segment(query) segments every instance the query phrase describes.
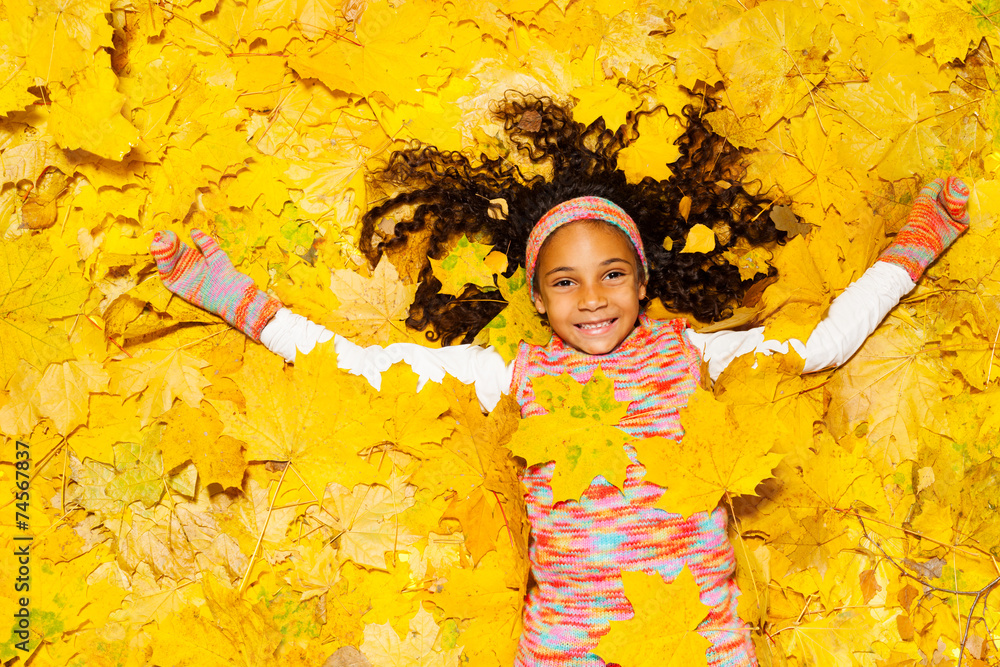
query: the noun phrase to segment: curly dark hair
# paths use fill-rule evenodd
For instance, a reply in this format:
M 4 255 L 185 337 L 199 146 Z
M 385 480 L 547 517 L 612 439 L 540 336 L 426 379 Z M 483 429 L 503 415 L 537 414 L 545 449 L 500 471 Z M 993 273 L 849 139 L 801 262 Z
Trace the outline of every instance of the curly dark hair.
M 717 103 L 709 97 L 700 111 L 690 105 L 682 109 L 687 129 L 676 142 L 681 156 L 669 166 L 673 176 L 661 181 L 648 177 L 632 185 L 617 167 L 618 152 L 638 138 L 638 119 L 657 110 L 632 113 L 618 132 L 609 131 L 601 118 L 586 126 L 573 120 L 570 109 L 549 99 L 509 92 L 491 111 L 503 124 L 512 146 L 549 175 L 528 177 L 503 158 L 474 160 L 465 154 L 417 144 L 393 153 L 385 166 L 370 177 L 371 187 L 391 194 L 363 216 L 360 249 L 374 266 L 385 251 L 424 244 L 428 258 L 441 259 L 460 235 L 488 240 L 509 258 L 507 276 L 523 265 L 527 239 L 535 223 L 555 204 L 580 196 L 601 196 L 614 202 L 630 214 L 639 229 L 650 266 L 647 288 L 648 299 L 659 297 L 667 308 L 688 313 L 705 322 L 726 318 L 753 282 L 741 280 L 738 269 L 721 257 L 742 238 L 754 246 L 784 240 L 784 233 L 774 228 L 766 212 L 773 201 L 747 192 L 740 180 L 744 175 L 742 152 L 708 129 L 700 113 L 716 109 Z M 483 291 L 469 284 L 458 297 L 439 293 L 441 285 L 427 260 L 420 271 L 420 284 L 405 324 L 445 344 L 469 341 L 507 305 L 498 291 Z M 701 223 L 716 231 L 716 249 L 708 253 L 680 253 L 691 226 Z M 490 216 L 491 199 L 507 202 L 506 220 Z M 390 234 L 381 231 L 379 225 L 386 218 L 397 220 Z M 685 195 L 692 202 L 686 219 L 679 207 Z

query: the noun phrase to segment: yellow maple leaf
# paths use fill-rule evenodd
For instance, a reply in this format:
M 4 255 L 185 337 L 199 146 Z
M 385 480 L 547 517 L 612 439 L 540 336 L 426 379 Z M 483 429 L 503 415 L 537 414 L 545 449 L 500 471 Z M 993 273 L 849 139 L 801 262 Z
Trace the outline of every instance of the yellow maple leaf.
M 416 291 L 416 286 L 402 284 L 395 268 L 384 255 L 368 279 L 350 270 L 337 270 L 333 272 L 330 287 L 337 296 L 340 303 L 339 309 L 324 319 L 323 323 L 332 330 L 360 345 L 387 344 L 397 335 L 407 336 L 404 322 Z
M 34 84 L 35 79 L 25 68 L 24 58 L 17 56 L 11 46 L 14 37 L 9 35 L 10 23 L 6 20 L 0 30 L 0 76 L 5 81 L 9 82 L 0 91 L 0 108 L 6 114 L 21 110 L 36 102 L 37 97 L 28 91 Z
M 203 396 L 202 389 L 210 383 L 199 371 L 208 364 L 182 350 L 157 350 L 143 349 L 132 358 L 120 361 L 112 367 L 111 390 L 125 398 L 139 394 L 139 406 L 140 424 L 144 426 L 171 408 L 175 398 L 180 398 L 192 407 L 197 406 Z
M 801 656 L 811 664 L 820 667 L 835 667 L 841 664 L 845 652 L 851 652 L 853 646 L 871 646 L 881 640 L 880 626 L 867 609 L 839 611 L 826 617 L 809 621 L 782 623 L 783 650 L 793 655 Z
M 773 254 L 761 246 L 751 247 L 745 239 L 741 239 L 724 252 L 723 257 L 731 264 L 738 268 L 741 280 L 751 280 L 759 275 L 768 273 Z
M 856 48 L 866 75 L 864 83 L 850 84 L 832 92 L 833 101 L 841 108 L 850 110 L 850 121 L 838 150 L 844 159 L 869 168 L 876 167 L 879 177 L 892 181 L 908 178 L 915 172 L 923 172 L 937 167 L 935 161 L 942 146 L 940 139 L 926 121 L 938 112 L 930 92 L 945 88 L 949 85 L 941 76 L 938 66 L 930 56 L 917 51 L 912 43 L 905 43 L 894 37 L 880 38 L 869 33 L 859 37 Z M 860 123 L 862 131 L 856 130 Z M 856 173 L 855 180 L 862 176 Z
M 51 88 L 52 108 L 49 121 L 49 130 L 56 141 L 64 150 L 83 149 L 108 159 L 119 160 L 138 142 L 139 134 L 135 127 L 130 124 L 121 113 L 126 100 L 115 88 L 117 80 L 110 67 L 110 55 L 101 53 L 95 66 L 87 69 L 67 88 L 53 84 Z
M 646 177 L 664 180 L 673 175 L 668 165 L 681 157 L 675 142 L 684 131 L 684 127 L 675 116 L 670 115 L 666 109 L 658 109 L 652 114 L 641 115 L 638 120 L 637 127 L 639 138 L 623 149 L 619 154 L 619 168 L 625 173 L 629 183 L 637 183 Z
M 44 237 L 24 235 L 12 241 L 5 240 L 0 246 L 0 378 L 6 383 L 22 359 L 40 370 L 50 362 L 66 360 L 71 352 L 65 331 L 53 326 L 52 320 L 77 314 L 92 287 L 59 256 L 54 255 L 51 247 Z
M 338 531 L 338 557 L 349 560 L 367 568 L 388 569 L 385 554 L 401 551 L 421 538 L 411 533 L 399 522 L 398 515 L 414 504 L 414 487 L 397 479 L 391 481 L 389 486 L 373 485 L 357 485 L 351 490 L 337 483 L 329 484 L 323 506 L 335 520 L 335 525 Z
M 494 254 L 502 259 L 499 264 L 495 260 L 487 263 L 487 257 L 491 255 L 492 246 L 473 242 L 463 235 L 458 241 L 448 256 L 441 260 L 429 259 L 434 275 L 443 284 L 439 293 L 457 296 L 464 290 L 467 284 L 490 289 L 494 288 L 494 275 L 506 270 L 506 256 L 499 253 Z
M 716 241 L 714 232 L 708 227 L 702 224 L 696 224 L 689 230 L 684 248 L 679 252 L 684 253 L 706 253 L 714 250 Z
M 478 562 L 488 552 L 496 548 L 496 541 L 500 532 L 507 524 L 505 513 L 501 511 L 499 500 L 490 492 L 480 487 L 461 500 L 456 496 L 441 517 L 457 519 L 462 526 L 465 537 L 465 545 L 472 557 L 474 562 Z
M 274 30 L 293 27 L 304 36 L 312 40 L 336 30 L 340 24 L 341 15 L 340 6 L 328 0 L 255 0 L 248 4 L 242 28 L 247 31 L 256 29 L 270 35 Z
M 519 268 L 509 279 L 503 276 L 497 276 L 497 285 L 502 296 L 507 302 L 507 306 L 485 327 L 489 335 L 489 344 L 495 348 L 508 363 L 516 357 L 519 344 L 523 341 L 530 344 L 542 345 L 548 342 L 551 337 L 551 331 L 541 320 L 529 295 L 526 280 L 526 274 L 523 268 Z
M 777 439 L 776 424 L 771 420 L 763 424 L 753 420 L 753 409 L 739 415 L 737 408 L 717 400 L 710 392 L 699 389 L 689 399 L 687 407 L 680 412 L 685 434 L 680 443 L 660 437 L 631 442 L 640 460 L 647 468 L 647 481 L 667 488 L 656 506 L 685 516 L 714 509 L 725 494 L 753 494 L 756 486 L 771 475 L 772 470 L 782 458 L 782 454 L 768 454 Z M 718 433 L 726 433 L 725 441 L 720 441 Z
M 25 71 L 48 85 L 51 81 L 65 81 L 78 71 L 92 65 L 102 47 L 112 48 L 112 29 L 103 16 L 107 8 L 98 0 L 42 0 L 36 4 L 12 6 L 9 10 L 9 17 L 12 27 L 11 43 L 16 53 L 26 58 Z
M 350 93 L 360 93 L 366 96 L 378 91 L 392 100 L 420 103 L 422 99 L 422 87 L 416 80 L 421 76 L 433 76 L 439 72 L 432 59 L 407 58 L 406 43 L 427 44 L 428 40 L 443 37 L 437 31 L 425 32 L 435 8 L 427 3 L 411 3 L 396 7 L 386 4 L 374 4 L 368 7 L 357 27 L 356 40 L 335 40 L 310 54 L 299 55 L 289 59 L 289 64 L 300 76 L 317 78 L 331 88 Z
M 142 443 L 117 443 L 114 447 L 114 474 L 105 488 L 108 497 L 120 500 L 126 506 L 137 500 L 142 502 L 146 508 L 150 508 L 159 500 L 165 488 L 161 478 L 163 473 L 162 457 L 158 447 L 147 441 Z
M 26 436 L 31 433 L 42 417 L 39 411 L 39 401 L 36 395 L 37 386 L 42 377 L 41 373 L 25 361 L 21 361 L 18 365 L 8 384 L 9 397 L 0 405 L 0 430 L 11 436 Z
M 91 458 L 100 461 L 111 461 L 112 446 L 116 441 L 135 442 L 140 440 L 141 425 L 135 400 L 125 401 L 119 396 L 114 395 L 96 394 L 90 397 L 89 408 L 89 416 L 87 424 L 73 432 L 69 440 L 70 446 L 79 459 Z
M 730 26 L 708 40 L 706 46 L 718 50 L 718 65 L 726 83 L 727 98 L 738 116 L 758 115 L 765 127 L 771 127 L 783 116 L 794 116 L 793 109 L 809 99 L 809 90 L 823 79 L 827 65 L 825 57 L 830 47 L 831 31 L 817 9 L 784 2 L 762 4 L 746 12 Z
M 722 77 L 718 69 L 714 52 L 705 45 L 707 38 L 690 25 L 690 17 L 681 16 L 674 24 L 675 31 L 664 38 L 664 51 L 674 58 L 678 83 L 691 90 L 696 90 L 699 80 L 711 86 L 721 81 Z
M 805 341 L 822 318 L 833 297 L 824 274 L 826 264 L 819 260 L 810 252 L 811 244 L 801 236 L 796 236 L 779 251 L 772 262 L 781 277 L 778 281 L 766 289 L 763 296 L 765 323 L 765 338 L 776 340 L 786 340 L 794 338 Z
M 627 114 L 635 109 L 640 104 L 629 90 L 620 88 L 615 81 L 602 81 L 592 85 L 578 87 L 569 93 L 579 101 L 573 108 L 573 118 L 578 122 L 588 125 L 598 118 L 603 118 L 607 127 L 613 131 L 625 123 Z
M 814 435 L 814 424 L 823 419 L 824 409 L 823 396 L 820 390 L 824 387 L 826 379 L 823 375 L 802 373 L 803 362 L 793 350 L 786 355 L 744 355 L 733 360 L 717 379 L 714 389 L 718 398 L 732 405 L 740 422 L 745 414 L 750 426 L 760 420 L 770 420 L 777 424 L 778 434 L 773 451 L 780 454 L 795 451 L 794 443 L 810 441 Z
M 418 394 L 416 390 L 418 379 L 417 375 L 403 364 L 397 364 L 382 373 L 383 390 L 375 395 L 371 403 L 370 420 L 375 421 L 380 416 L 386 419 L 383 428 L 388 435 L 387 440 L 404 452 L 420 457 L 427 456 L 429 452 L 438 450 L 444 438 L 450 435 L 454 428 L 453 420 L 441 417 L 449 409 L 449 402 L 439 383 L 428 382 Z
M 52 419 L 59 433 L 66 435 L 87 421 L 90 395 L 107 389 L 110 377 L 101 364 L 90 360 L 77 360 L 49 366 L 37 386 L 38 412 Z
M 937 62 L 942 65 L 949 63 L 956 59 L 965 60 L 968 51 L 980 38 L 982 32 L 979 24 L 984 20 L 982 10 L 958 0 L 937 0 L 923 1 L 907 0 L 901 4 L 901 8 L 909 17 L 909 25 L 917 45 L 923 46 L 932 41 L 934 45 L 933 53 Z
M 735 579 L 741 593 L 737 605 L 737 614 L 740 619 L 755 626 L 764 619 L 768 618 L 770 598 L 770 584 L 771 578 L 769 566 L 770 553 L 767 547 L 762 545 L 754 547 L 757 543 L 740 538 L 732 540 L 736 565 Z
M 429 450 L 430 455 L 411 476 L 411 482 L 421 487 L 430 489 L 436 496 L 446 491 L 456 492 L 458 499 L 465 498 L 476 489 L 484 486 L 507 497 L 521 497 L 520 487 L 505 445 L 517 427 L 521 415 L 515 402 L 506 395 L 489 415 L 483 415 L 473 386 L 460 384 L 454 378 L 446 377 L 443 387 L 448 403 L 448 416 L 455 420 L 453 430 L 441 443 L 442 447 Z
M 291 463 L 295 472 L 284 481 L 287 485 L 301 479 L 309 493 L 299 501 L 319 501 L 327 484 L 336 480 L 352 486 L 357 483 L 379 481 L 383 475 L 360 456 L 360 451 L 389 440 L 383 426 L 385 419 L 371 416 L 370 403 L 374 391 L 363 378 L 336 369 L 336 355 L 332 341 L 318 346 L 310 354 L 299 357 L 293 375 L 285 373 L 283 360 L 260 346 L 248 347 L 244 366 L 232 376 L 246 398 L 245 408 L 229 400 L 209 398 L 225 426 L 224 432 L 246 443 L 246 460 L 251 461 L 275 461 Z
M 454 568 L 449 572 L 441 590 L 432 595 L 432 600 L 444 613 L 446 617 L 468 619 L 468 623 L 464 624 L 458 640 L 464 647 L 463 655 L 471 664 L 495 667 L 512 664 L 521 629 L 521 611 L 523 590 L 508 587 L 505 583 L 505 575 L 509 570 L 509 564 L 499 553 L 490 553 L 483 557 L 474 569 Z
M 844 145 L 855 140 L 856 129 L 828 119 L 821 120 L 811 107 L 802 116 L 778 125 L 765 132 L 760 128 L 762 136 L 753 147 L 760 149 L 760 155 L 754 159 L 750 168 L 754 178 L 760 178 L 767 183 L 779 183 L 782 190 L 794 198 L 796 210 L 810 222 L 822 226 L 827 223 L 826 212 L 831 205 L 847 214 L 859 195 L 858 178 L 845 168 L 845 162 L 858 158 L 845 155 Z M 749 128 L 755 126 L 752 118 L 743 121 Z M 726 129 L 739 132 L 730 125 Z
M 437 667 L 457 667 L 462 646 L 447 648 L 442 647 L 439 627 L 430 614 L 421 607 L 409 623 L 409 632 L 403 640 L 388 623 L 381 625 L 369 624 L 364 630 L 364 640 L 360 647 L 362 652 L 368 659 L 373 667 L 403 667 L 409 665 L 425 665 Z
M 231 205 L 252 208 L 259 199 L 263 198 L 262 205 L 272 213 L 279 214 L 289 197 L 288 188 L 281 176 L 287 167 L 285 161 L 271 156 L 260 155 L 254 157 L 252 162 L 243 169 L 237 172 L 235 181 L 229 184 L 226 190 L 226 195 Z
M 260 665 L 272 660 L 283 636 L 265 603 L 252 604 L 206 577 L 202 585 L 205 591 L 205 604 L 186 607 L 155 625 L 150 642 L 151 660 L 186 667 L 209 663 L 227 665 Z
M 31 558 L 31 594 L 39 593 L 38 597 L 31 600 L 30 611 L 32 615 L 27 646 L 34 655 L 48 643 L 64 643 L 63 636 L 66 632 L 74 633 L 89 625 L 105 627 L 111 622 L 109 616 L 121 606 L 128 591 L 107 581 L 87 581 L 103 559 L 113 558 L 111 546 L 104 542 L 73 559 L 58 563 Z M 5 596 L 5 602 L 10 599 L 10 606 L 2 611 L 10 616 L 0 624 L 0 629 L 8 639 L 0 650 L 0 655 L 15 655 L 19 652 L 14 645 L 19 640 L 12 630 L 18 629 L 18 620 L 14 615 L 17 599 L 29 591 L 21 591 L 19 595 Z M 22 543 L 6 540 L 3 548 L 11 554 L 2 560 L 3 567 L 8 568 L 19 565 L 15 551 Z M 10 575 L 5 582 L 14 590 L 14 577 Z
M 555 466 L 552 481 L 553 503 L 580 497 L 598 475 L 619 488 L 624 484 L 626 468 L 630 463 L 623 446 L 630 438 L 616 426 L 627 411 L 628 405 L 615 400 L 613 383 L 599 368 L 586 384 L 581 384 L 567 373 L 557 377 L 541 377 L 533 379 L 532 383 L 538 402 L 548 410 L 547 414 L 522 420 L 509 445 L 513 453 L 524 458 L 529 466 L 554 460 Z
M 163 466 L 168 472 L 189 460 L 196 466 L 203 485 L 218 483 L 224 488 L 230 487 L 241 488 L 246 463 L 243 457 L 243 444 L 228 436 L 221 435 L 223 428 L 221 421 L 209 412 L 179 403 L 159 419 L 165 426 L 159 445 L 163 455 Z
M 686 565 L 671 584 L 667 584 L 659 574 L 648 574 L 640 572 L 622 572 L 625 593 L 634 611 L 634 617 L 628 620 L 612 620 L 610 632 L 602 637 L 594 652 L 607 662 L 614 662 L 633 667 L 651 667 L 658 664 L 679 667 L 707 665 L 706 651 L 712 644 L 695 631 L 711 608 L 700 601 L 700 588 Z
M 958 394 L 960 383 L 939 356 L 927 353 L 919 331 L 905 323 L 890 322 L 870 337 L 858 352 L 835 374 L 828 388 L 831 400 L 827 419 L 835 435 L 847 434 L 861 422 L 868 423 L 869 457 L 880 472 L 888 472 L 903 459 L 915 459 L 919 428 L 940 428 L 931 407 L 943 397 Z
M 755 148 L 759 141 L 764 138 L 764 134 L 766 129 L 758 116 L 754 115 L 739 116 L 730 109 L 722 109 L 704 114 L 704 119 L 716 134 L 722 136 L 730 143 L 737 147 Z

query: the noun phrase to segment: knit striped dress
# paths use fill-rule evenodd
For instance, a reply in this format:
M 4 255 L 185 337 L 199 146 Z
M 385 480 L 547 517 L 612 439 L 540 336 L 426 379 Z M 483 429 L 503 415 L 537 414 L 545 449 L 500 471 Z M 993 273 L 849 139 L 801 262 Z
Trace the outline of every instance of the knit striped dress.
M 712 609 L 698 631 L 713 643 L 706 656 L 711 667 L 741 667 L 757 665 L 749 631 L 736 615 L 737 588 L 732 576 L 735 566 L 733 549 L 726 535 L 727 517 L 723 507 L 686 518 L 653 508 L 663 491 L 642 481 L 645 471 L 631 446 L 625 445 L 630 461 L 623 490 L 598 477 L 579 500 L 560 502 L 553 507 L 551 485 L 554 463 L 530 466 L 522 476 L 533 541 L 529 553 L 536 586 L 528 592 L 522 633 L 515 663 L 517 667 L 599 667 L 606 664 L 592 652 L 613 621 L 631 618 L 631 608 L 623 592 L 621 570 L 660 573 L 669 583 L 687 565 L 701 588 L 701 600 Z M 682 433 L 678 412 L 700 381 L 700 355 L 684 338 L 684 321 L 654 322 L 642 315 L 638 326 L 614 352 L 599 356 L 588 355 L 563 344 L 556 335 L 545 348 L 522 343 L 515 362 L 512 386 L 524 419 L 546 413 L 533 397 L 532 378 L 570 373 L 581 384 L 588 381 L 599 366 L 614 383 L 616 400 L 631 402 L 621 428 L 637 438 L 659 436 L 677 439 Z

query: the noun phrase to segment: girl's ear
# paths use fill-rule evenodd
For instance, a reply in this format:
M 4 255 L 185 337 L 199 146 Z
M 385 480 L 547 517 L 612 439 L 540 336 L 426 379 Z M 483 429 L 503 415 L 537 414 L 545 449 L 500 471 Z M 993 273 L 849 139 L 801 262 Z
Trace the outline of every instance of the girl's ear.
M 638 297 L 640 301 L 644 300 L 646 297 L 646 282 L 640 282 L 638 292 Z
M 538 313 L 544 315 L 546 311 L 544 302 L 540 294 L 536 291 L 534 298 L 534 304 L 536 309 Z

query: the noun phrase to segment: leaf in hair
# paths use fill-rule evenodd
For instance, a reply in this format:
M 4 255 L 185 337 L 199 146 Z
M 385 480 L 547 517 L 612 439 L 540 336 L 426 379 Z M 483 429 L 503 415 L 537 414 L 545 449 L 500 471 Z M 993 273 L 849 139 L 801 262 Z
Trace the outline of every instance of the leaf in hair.
M 619 154 L 619 167 L 625 173 L 629 183 L 637 183 L 647 176 L 660 180 L 670 178 L 673 174 L 667 165 L 676 161 L 681 156 L 675 142 L 683 133 L 685 128 L 676 117 L 669 114 L 666 109 L 660 109 L 652 114 L 640 116 L 637 123 L 639 138 L 623 149 Z
M 489 334 L 488 344 L 494 347 L 508 363 L 516 357 L 518 347 L 522 341 L 530 344 L 541 345 L 545 344 L 551 339 L 551 331 L 540 318 L 529 295 L 526 282 L 526 274 L 523 268 L 519 268 L 509 279 L 501 275 L 497 277 L 497 286 L 502 296 L 507 302 L 507 306 L 484 328 Z
M 447 257 L 442 260 L 429 259 L 434 275 L 443 283 L 439 293 L 459 296 L 468 284 L 492 290 L 495 286 L 494 276 L 506 269 L 506 256 L 501 253 L 491 253 L 493 246 L 472 242 L 464 234 Z

